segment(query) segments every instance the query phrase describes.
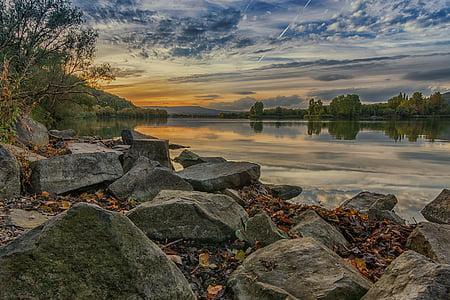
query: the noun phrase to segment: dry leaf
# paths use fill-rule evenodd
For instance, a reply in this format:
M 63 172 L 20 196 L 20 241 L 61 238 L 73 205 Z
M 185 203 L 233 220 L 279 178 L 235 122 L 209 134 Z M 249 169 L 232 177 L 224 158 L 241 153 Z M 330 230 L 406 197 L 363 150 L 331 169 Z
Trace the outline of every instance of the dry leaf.
M 167 255 L 168 258 L 173 262 L 179 265 L 182 265 L 183 264 L 182 259 L 180 256 L 176 255 Z
M 209 254 L 205 252 L 206 253 L 201 253 L 199 256 L 199 264 L 201 267 L 208 268 L 209 266 Z
M 207 293 L 208 293 L 207 299 L 211 300 L 216 298 L 223 289 L 223 286 L 221 285 L 209 285 L 207 289 Z

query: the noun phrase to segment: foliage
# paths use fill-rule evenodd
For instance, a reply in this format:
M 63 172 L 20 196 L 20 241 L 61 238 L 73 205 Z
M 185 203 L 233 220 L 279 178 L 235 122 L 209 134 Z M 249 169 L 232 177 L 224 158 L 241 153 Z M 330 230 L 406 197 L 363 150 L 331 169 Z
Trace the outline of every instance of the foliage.
M 353 94 L 349 95 L 343 95 L 336 97 L 331 101 L 329 109 L 330 113 L 334 116 L 341 118 L 345 118 L 352 119 L 357 118 L 360 114 L 362 105 L 358 95 Z
M 250 109 L 250 116 L 255 118 L 259 118 L 263 115 L 264 111 L 264 106 L 263 102 L 259 101 L 257 101 Z

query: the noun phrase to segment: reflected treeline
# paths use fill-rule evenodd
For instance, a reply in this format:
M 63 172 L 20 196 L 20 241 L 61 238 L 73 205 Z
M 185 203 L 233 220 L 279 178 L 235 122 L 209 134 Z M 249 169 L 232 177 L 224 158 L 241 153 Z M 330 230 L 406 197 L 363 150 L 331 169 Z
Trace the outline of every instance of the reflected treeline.
M 337 140 L 355 140 L 359 132 L 366 130 L 382 132 L 391 139 L 398 141 L 407 140 L 411 142 L 416 142 L 419 138 L 423 138 L 429 141 L 434 141 L 437 139 L 450 140 L 450 121 L 437 119 L 428 119 L 426 120 L 394 121 L 375 122 L 353 121 L 313 121 L 305 123 L 293 122 L 272 122 L 254 121 L 249 124 L 257 134 L 264 131 L 264 126 L 273 127 L 298 127 L 307 125 L 307 131 L 308 135 L 320 135 L 324 133 L 328 133 Z

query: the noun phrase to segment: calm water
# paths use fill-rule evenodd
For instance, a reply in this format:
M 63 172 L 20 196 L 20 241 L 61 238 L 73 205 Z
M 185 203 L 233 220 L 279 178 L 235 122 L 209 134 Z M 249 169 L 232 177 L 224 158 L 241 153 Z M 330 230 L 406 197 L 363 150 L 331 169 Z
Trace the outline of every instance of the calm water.
M 273 121 L 253 122 L 246 120 L 186 119 L 168 119 L 166 120 L 132 121 L 117 120 L 101 121 L 82 121 L 60 124 L 59 128 L 74 128 L 82 135 L 97 135 L 105 137 L 120 136 L 120 131 L 124 128 L 134 128 L 138 131 L 169 140 L 174 143 L 192 146 L 191 150 L 201 155 L 210 156 L 222 156 L 230 160 L 241 160 L 255 162 L 262 166 L 262 182 L 279 183 L 301 185 L 305 192 L 299 197 L 320 201 L 325 206 L 334 207 L 344 200 L 363 190 L 395 194 L 400 201 L 396 209 L 398 213 L 409 221 L 423 219 L 419 212 L 422 207 L 437 196 L 443 188 L 450 188 L 450 121 L 435 120 L 431 121 L 379 122 L 327 122 Z M 176 155 L 181 151 L 173 151 L 172 156 Z

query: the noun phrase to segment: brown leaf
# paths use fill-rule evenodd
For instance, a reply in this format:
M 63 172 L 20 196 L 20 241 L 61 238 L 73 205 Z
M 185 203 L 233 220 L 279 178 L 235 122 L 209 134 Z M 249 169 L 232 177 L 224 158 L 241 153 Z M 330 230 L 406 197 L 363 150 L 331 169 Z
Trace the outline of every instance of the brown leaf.
M 209 285 L 207 289 L 207 294 L 208 292 L 207 299 L 209 300 L 216 299 L 217 297 L 223 289 L 223 286 L 221 285 Z

